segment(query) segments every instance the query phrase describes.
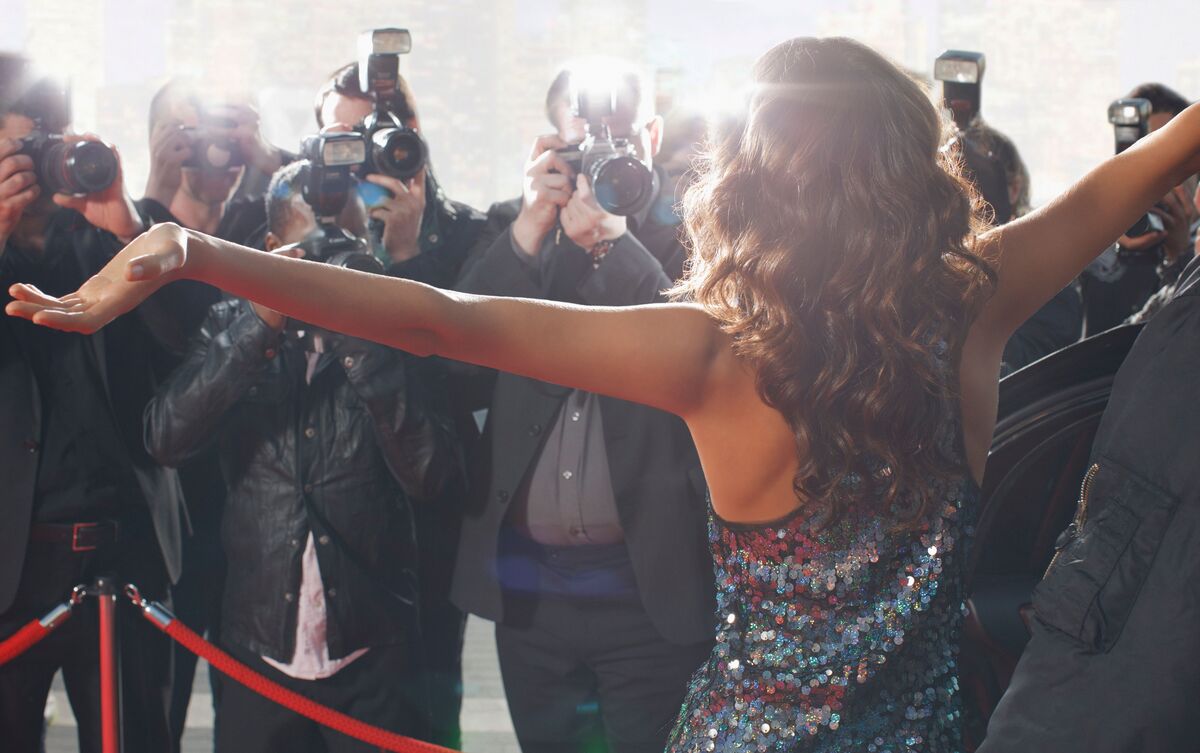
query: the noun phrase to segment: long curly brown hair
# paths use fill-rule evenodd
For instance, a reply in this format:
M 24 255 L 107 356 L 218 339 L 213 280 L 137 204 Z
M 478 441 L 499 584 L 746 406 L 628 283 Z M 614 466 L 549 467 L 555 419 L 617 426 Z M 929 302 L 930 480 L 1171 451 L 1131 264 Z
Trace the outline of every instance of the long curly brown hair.
M 964 471 L 957 453 L 947 453 L 937 438 L 958 381 L 930 357 L 939 340 L 947 344 L 949 362 L 955 365 L 968 326 L 995 284 L 994 267 L 976 249 L 975 238 L 984 227 L 982 203 L 951 153 L 942 149 L 944 120 L 920 85 L 882 56 L 854 40 L 798 38 L 775 46 L 755 64 L 755 90 L 745 122 L 712 138 L 682 205 L 693 252 L 687 272 L 672 294 L 701 304 L 733 338 L 736 352 L 755 366 L 759 396 L 786 418 L 794 434 L 800 463 L 793 485 L 801 502 L 828 505 L 824 519 L 831 523 L 853 506 L 879 499 L 897 527 L 907 528 L 931 510 L 933 482 Z

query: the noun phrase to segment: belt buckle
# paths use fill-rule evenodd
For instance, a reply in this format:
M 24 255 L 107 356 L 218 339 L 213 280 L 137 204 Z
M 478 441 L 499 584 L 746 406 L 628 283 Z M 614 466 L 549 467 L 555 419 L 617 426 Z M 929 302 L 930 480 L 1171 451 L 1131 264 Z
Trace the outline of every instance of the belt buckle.
M 97 545 L 81 545 L 79 542 L 79 537 L 81 530 L 96 528 L 100 524 L 94 523 L 79 523 L 73 524 L 72 529 L 71 548 L 73 552 L 82 552 L 93 551 L 97 549 Z

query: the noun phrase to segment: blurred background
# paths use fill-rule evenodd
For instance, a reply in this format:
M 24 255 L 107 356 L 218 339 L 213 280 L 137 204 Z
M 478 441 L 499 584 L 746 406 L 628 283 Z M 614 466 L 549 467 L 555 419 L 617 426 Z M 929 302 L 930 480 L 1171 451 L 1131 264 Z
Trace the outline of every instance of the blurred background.
M 1192 100 L 1200 95 L 1200 4 L 1190 0 L 956 0 L 803 0 L 747 2 L 734 0 L 394 0 L 372 3 L 337 0 L 1 0 L 0 49 L 26 52 L 48 71 L 71 78 L 77 130 L 92 130 L 121 147 L 132 193 L 140 195 L 148 171 L 147 108 L 154 91 L 171 76 L 195 77 L 217 91 L 255 96 L 263 117 L 265 134 L 283 148 L 296 150 L 300 137 L 315 130 L 312 97 L 331 71 L 354 58 L 356 33 L 375 26 L 402 26 L 413 31 L 413 51 L 401 65 L 413 86 L 438 175 L 450 196 L 481 208 L 518 193 L 519 171 L 532 137 L 549 129 L 540 108 L 548 82 L 565 59 L 596 54 L 628 58 L 654 73 L 661 113 L 684 108 L 715 112 L 735 104 L 753 60 L 773 43 L 795 35 L 848 35 L 867 42 L 915 72 L 928 76 L 934 57 L 947 47 L 984 51 L 988 64 L 983 90 L 983 117 L 1015 141 L 1032 173 L 1034 204 L 1047 200 L 1112 151 L 1112 130 L 1105 117 L 1108 103 L 1143 81 L 1160 80 Z

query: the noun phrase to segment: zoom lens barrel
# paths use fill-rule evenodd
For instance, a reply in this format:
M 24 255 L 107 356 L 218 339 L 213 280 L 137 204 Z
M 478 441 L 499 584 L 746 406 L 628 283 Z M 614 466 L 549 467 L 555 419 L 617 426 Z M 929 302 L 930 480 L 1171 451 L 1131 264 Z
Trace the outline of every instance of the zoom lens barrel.
M 425 164 L 427 155 L 426 145 L 416 131 L 406 128 L 381 128 L 371 133 L 372 160 L 376 169 L 381 173 L 402 180 L 407 180 L 418 174 Z
M 615 215 L 626 216 L 632 215 L 643 209 L 650 200 L 653 189 L 653 177 L 651 171 L 641 162 L 631 156 L 615 156 L 598 161 L 591 166 L 590 180 L 597 202 L 608 212 Z
M 46 189 L 53 192 L 80 196 L 97 193 L 110 187 L 117 178 L 119 167 L 115 152 L 106 144 L 96 141 L 86 141 L 70 144 L 60 140 L 50 143 L 41 153 L 36 170 Z

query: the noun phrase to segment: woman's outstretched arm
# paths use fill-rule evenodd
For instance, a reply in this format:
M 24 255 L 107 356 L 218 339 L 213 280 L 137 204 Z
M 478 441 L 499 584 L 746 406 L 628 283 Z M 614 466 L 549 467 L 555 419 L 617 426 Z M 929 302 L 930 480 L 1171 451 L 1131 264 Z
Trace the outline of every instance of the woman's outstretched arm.
M 1200 172 L 1200 104 L 1181 113 L 1167 125 L 1118 156 L 1110 158 L 1045 207 L 1025 217 L 989 232 L 981 239 L 998 256 L 999 286 L 977 320 L 975 329 L 984 328 L 992 338 L 1003 344 L 1016 328 L 1079 274 L 1083 268 L 1121 235 L 1156 202 L 1191 175 Z
M 164 284 L 178 278 L 197 279 L 311 324 L 423 355 L 434 354 L 650 405 L 685 416 L 698 406 L 709 389 L 711 366 L 725 338 L 709 317 L 697 307 L 671 304 L 616 308 L 583 307 L 551 302 L 477 296 L 441 290 L 411 281 L 363 273 L 253 250 L 166 224 L 137 239 L 76 293 L 57 300 L 24 285 L 15 285 L 7 312 L 50 327 L 91 333 L 131 309 Z

